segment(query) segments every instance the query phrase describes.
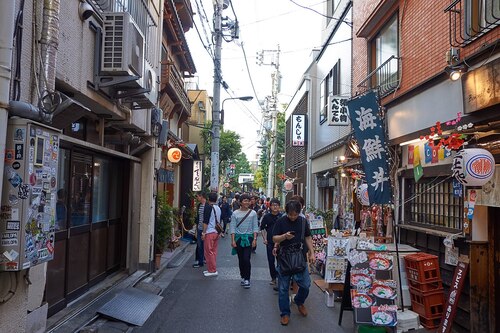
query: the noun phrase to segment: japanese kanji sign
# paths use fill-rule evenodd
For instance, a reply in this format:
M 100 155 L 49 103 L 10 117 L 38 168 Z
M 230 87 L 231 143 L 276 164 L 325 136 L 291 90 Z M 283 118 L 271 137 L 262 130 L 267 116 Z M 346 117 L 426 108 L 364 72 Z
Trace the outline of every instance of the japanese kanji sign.
M 349 125 L 349 121 L 348 110 L 347 105 L 348 99 L 340 96 L 329 96 L 328 103 L 328 126 L 345 126 Z
M 200 160 L 193 160 L 193 172 L 192 191 L 194 192 L 201 191 L 202 189 L 202 161 Z
M 304 146 L 305 142 L 305 115 L 293 115 L 292 118 L 292 124 L 291 128 L 292 134 L 292 146 Z
M 356 139 L 359 143 L 361 148 L 361 155 L 363 167 L 365 172 L 370 204 L 386 204 L 391 203 L 392 193 L 388 170 L 387 156 L 384 130 L 382 122 L 378 114 L 379 108 L 376 96 L 373 91 L 362 96 L 349 101 L 347 105 Z

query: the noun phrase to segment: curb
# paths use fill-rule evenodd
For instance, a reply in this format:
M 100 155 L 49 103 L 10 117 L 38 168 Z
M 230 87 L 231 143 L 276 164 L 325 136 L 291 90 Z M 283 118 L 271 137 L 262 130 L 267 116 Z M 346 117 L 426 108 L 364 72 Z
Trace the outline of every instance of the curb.
M 181 239 L 180 242 L 180 246 L 176 248 L 168 258 L 164 258 L 162 257 L 160 265 L 160 268 L 151 273 L 151 276 L 154 282 L 167 268 L 168 264 L 173 261 L 186 251 L 186 249 L 191 243 L 187 241 L 185 241 Z

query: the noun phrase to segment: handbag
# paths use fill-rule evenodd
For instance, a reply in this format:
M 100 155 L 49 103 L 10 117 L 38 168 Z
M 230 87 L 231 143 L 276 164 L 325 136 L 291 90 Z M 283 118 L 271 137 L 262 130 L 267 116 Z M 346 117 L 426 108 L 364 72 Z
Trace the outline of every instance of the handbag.
M 213 213 L 214 211 L 215 225 L 215 229 L 218 234 L 222 234 L 224 232 L 223 227 L 219 221 L 217 219 L 217 215 L 214 207 L 212 205 Z
M 306 220 L 302 219 L 302 232 L 301 239 L 300 243 L 296 243 L 281 247 L 277 258 L 281 275 L 291 275 L 303 272 L 307 267 L 307 262 L 303 252 L 303 246 L 305 230 L 305 221 Z

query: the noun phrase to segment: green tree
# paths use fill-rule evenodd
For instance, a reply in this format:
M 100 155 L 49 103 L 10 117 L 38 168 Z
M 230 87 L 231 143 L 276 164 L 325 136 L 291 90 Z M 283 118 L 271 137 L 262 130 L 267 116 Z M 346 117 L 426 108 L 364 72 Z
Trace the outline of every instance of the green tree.
M 253 183 L 254 188 L 260 188 L 264 189 L 266 188 L 266 184 L 264 181 L 264 175 L 261 167 L 255 172 L 254 185 Z
M 235 174 L 238 170 L 238 164 L 242 170 L 249 170 L 250 168 L 246 155 L 241 153 L 242 147 L 240 142 L 241 138 L 236 132 L 229 130 L 224 130 L 223 127 L 220 133 L 219 154 L 219 176 L 225 177 L 231 163 L 235 163 L 236 167 Z M 205 143 L 203 153 L 210 158 L 212 141 L 211 123 L 207 123 L 201 133 L 201 137 Z M 204 170 L 204 177 L 207 186 L 210 182 L 210 173 L 211 165 L 206 163 Z

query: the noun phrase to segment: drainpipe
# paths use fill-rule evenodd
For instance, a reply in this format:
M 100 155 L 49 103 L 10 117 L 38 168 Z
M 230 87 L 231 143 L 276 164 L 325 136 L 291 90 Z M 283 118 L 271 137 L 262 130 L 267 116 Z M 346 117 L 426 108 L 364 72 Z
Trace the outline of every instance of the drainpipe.
M 0 3 L 0 11 L 1 15 L 0 24 L 0 134 L 0 156 L 5 156 L 6 137 L 8 116 L 8 109 L 10 89 L 11 79 L 12 54 L 14 27 L 15 21 L 15 0 L 2 0 Z M 3 189 L 3 183 L 4 163 L 0 163 L 0 189 Z
M 42 94 L 46 90 L 53 92 L 55 89 L 57 54 L 59 44 L 58 40 L 59 32 L 59 22 L 60 0 L 44 0 L 43 13 L 43 22 L 40 41 L 41 49 L 41 53 L 43 68 L 42 67 L 43 74 L 41 77 L 40 88 L 41 86 Z

